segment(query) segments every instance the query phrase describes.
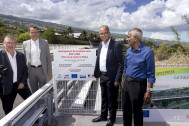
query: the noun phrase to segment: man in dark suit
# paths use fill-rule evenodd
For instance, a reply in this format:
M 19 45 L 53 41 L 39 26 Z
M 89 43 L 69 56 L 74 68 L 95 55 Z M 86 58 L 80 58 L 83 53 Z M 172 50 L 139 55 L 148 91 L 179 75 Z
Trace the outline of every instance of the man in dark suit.
M 109 109 L 109 118 L 107 123 L 106 126 L 113 126 L 116 119 L 117 103 L 117 97 L 119 85 L 121 81 L 122 77 L 123 69 L 123 56 L 122 47 L 120 43 L 114 41 L 110 36 L 109 26 L 104 25 L 100 27 L 99 33 L 102 41 L 99 45 L 99 47 L 97 53 L 97 57 L 95 69 L 94 74 L 95 77 L 98 78 L 100 77 L 101 95 L 102 97 L 101 114 L 100 116 L 92 120 L 92 122 L 107 121 L 108 111 Z
M 28 78 L 27 68 L 25 60 L 25 57 L 21 52 L 15 51 L 16 45 L 16 39 L 12 36 L 9 35 L 4 38 L 3 44 L 5 48 L 4 50 L 0 50 L 0 65 L 3 65 L 5 69 L 6 68 L 7 68 L 7 72 L 1 72 L 0 77 L 0 97 L 2 101 L 4 113 L 7 114 L 12 110 L 15 98 L 18 92 L 24 100 L 25 99 L 28 98 L 31 94 L 31 93 L 27 84 L 27 76 Z
M 39 36 L 39 29 L 35 26 L 31 27 L 30 27 L 28 32 L 30 36 L 31 39 L 23 42 L 23 50 L 26 57 L 26 63 L 28 67 L 29 86 L 30 86 L 32 93 L 33 93 L 47 83 L 47 78 L 49 75 L 49 79 L 52 75 L 52 67 L 50 54 L 49 47 L 47 40 L 40 39 Z

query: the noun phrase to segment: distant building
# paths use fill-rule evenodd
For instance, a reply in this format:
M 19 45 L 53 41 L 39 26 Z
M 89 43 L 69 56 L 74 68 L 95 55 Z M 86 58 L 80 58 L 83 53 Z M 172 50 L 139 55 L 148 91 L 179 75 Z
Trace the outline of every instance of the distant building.
M 123 44 L 123 46 L 127 47 L 131 47 L 127 44 Z
M 124 38 L 117 38 L 113 41 L 118 41 L 119 42 L 124 41 Z
M 82 33 L 72 33 L 73 38 L 80 38 L 81 34 Z
M 61 34 L 57 33 L 54 34 L 57 36 L 61 36 Z

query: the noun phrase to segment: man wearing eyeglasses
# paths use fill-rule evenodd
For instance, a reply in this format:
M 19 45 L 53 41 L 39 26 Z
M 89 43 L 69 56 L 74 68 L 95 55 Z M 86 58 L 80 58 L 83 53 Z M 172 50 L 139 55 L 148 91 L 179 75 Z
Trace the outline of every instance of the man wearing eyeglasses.
M 48 74 L 50 77 L 52 74 L 52 67 L 50 54 L 48 42 L 45 40 L 39 38 L 39 29 L 35 26 L 31 27 L 30 27 L 28 32 L 29 34 L 31 39 L 23 42 L 23 50 L 26 57 L 26 62 L 28 66 L 29 82 L 30 87 L 32 92 L 33 93 L 47 83 L 47 78 Z
M 9 35 L 4 38 L 3 44 L 5 48 L 6 49 L 0 50 L 0 64 L 2 69 L 0 71 L 0 96 L 5 114 L 8 114 L 13 108 L 14 101 L 16 97 L 17 93 L 24 99 L 28 98 L 31 94 L 31 92 L 27 84 L 28 71 L 27 68 L 24 54 L 15 50 L 16 46 L 16 40 L 13 36 Z
M 98 78 L 100 77 L 101 95 L 102 101 L 101 108 L 101 112 L 100 116 L 92 120 L 92 122 L 106 121 L 107 120 L 108 112 L 109 110 L 109 118 L 107 123 L 106 126 L 113 126 L 116 119 L 117 103 L 117 96 L 120 82 L 121 82 L 123 70 L 123 56 L 122 47 L 120 43 L 114 41 L 110 36 L 109 26 L 104 25 L 100 27 L 99 31 L 100 37 L 102 41 L 99 45 L 98 51 L 97 52 L 97 56 L 95 69 L 94 74 L 95 77 Z

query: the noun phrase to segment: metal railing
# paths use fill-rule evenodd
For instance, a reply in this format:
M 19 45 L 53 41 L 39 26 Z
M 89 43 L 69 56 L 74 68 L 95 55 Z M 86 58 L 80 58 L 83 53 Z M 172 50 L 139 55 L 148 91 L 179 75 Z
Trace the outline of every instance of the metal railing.
M 53 89 L 53 85 L 52 80 L 45 85 L 37 91 L 24 101 L 7 115 L 3 118 L 0 121 L 0 125 L 3 126 L 32 126 L 39 118 L 38 126 L 42 126 L 47 119 L 48 119 L 48 122 L 49 126 L 52 122 L 53 110 L 53 93 L 52 95 Z
M 22 103 L 0 121 L 0 125 L 5 126 L 32 126 L 39 117 L 41 117 L 40 121 L 38 122 L 39 126 L 42 126 L 47 119 L 48 119 L 48 124 L 51 125 L 52 121 L 53 114 L 56 116 L 71 114 L 84 115 L 91 115 L 99 114 L 101 105 L 101 92 L 99 82 L 99 80 L 95 81 L 76 81 L 71 80 L 69 81 L 58 81 L 53 84 L 53 82 L 51 81 L 41 88 L 30 97 Z M 118 93 L 118 111 L 122 111 L 122 95 L 121 86 Z M 53 111 L 53 105 L 55 102 L 55 111 Z M 152 98 L 152 99 L 157 100 L 157 99 Z M 53 94 L 54 92 L 54 96 L 53 98 Z M 42 117 L 40 116 L 43 115 Z
M 83 114 L 81 115 L 86 114 L 86 115 L 93 114 L 93 115 L 98 114 L 101 110 L 101 90 L 99 82 L 99 80 L 95 81 L 59 81 L 55 82 L 54 86 L 54 90 L 55 110 L 55 114 L 56 116 L 74 114 L 78 114 L 76 115 Z M 118 110 L 122 110 L 122 96 L 121 85 L 118 94 Z
M 54 85 L 54 90 L 55 108 L 55 115 L 73 114 L 89 114 L 94 113 L 95 102 L 96 102 L 97 87 L 98 86 L 97 81 L 56 81 Z M 100 101 L 99 99 L 98 101 Z
M 92 46 L 88 45 L 74 45 L 60 44 L 49 44 L 49 48 L 51 53 L 52 53 L 52 50 L 55 49 L 78 49 L 82 47 L 86 47 L 90 48 Z M 16 50 L 22 52 L 22 43 L 17 43 L 16 48 Z M 4 47 L 1 43 L 0 45 L 0 49 L 3 49 Z

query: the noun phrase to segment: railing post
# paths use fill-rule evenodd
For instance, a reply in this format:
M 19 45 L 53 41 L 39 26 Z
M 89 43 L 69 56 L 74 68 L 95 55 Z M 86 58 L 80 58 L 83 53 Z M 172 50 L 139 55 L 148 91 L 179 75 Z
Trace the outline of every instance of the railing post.
M 48 114 L 47 112 L 48 116 L 47 115 L 48 118 L 48 125 L 51 126 L 52 124 L 53 108 L 53 94 L 51 93 L 47 95 L 47 107 L 48 105 L 47 110 Z

